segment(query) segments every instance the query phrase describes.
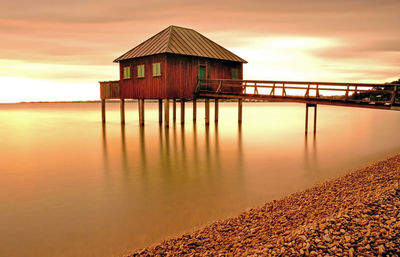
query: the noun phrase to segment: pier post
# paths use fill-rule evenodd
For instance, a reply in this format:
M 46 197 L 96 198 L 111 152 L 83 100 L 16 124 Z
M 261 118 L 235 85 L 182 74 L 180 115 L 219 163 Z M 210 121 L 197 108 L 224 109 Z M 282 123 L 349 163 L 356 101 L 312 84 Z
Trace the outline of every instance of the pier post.
M 120 99 L 120 112 L 121 120 L 121 124 L 125 124 L 125 103 L 124 99 Z
M 159 123 L 162 124 L 162 118 L 163 120 L 162 115 L 162 106 L 163 102 L 162 104 L 163 100 L 162 99 L 158 99 L 158 105 L 159 119 Z
M 217 98 L 215 98 L 215 116 L 214 119 L 216 124 L 218 122 L 219 114 L 219 99 Z
M 105 114 L 106 110 L 106 99 L 101 99 L 101 107 L 102 119 L 102 123 L 105 123 L 106 121 L 106 112 Z
M 242 123 L 242 103 L 243 99 L 240 98 L 238 101 L 238 122 L 241 123 Z
M 208 125 L 209 125 L 209 119 L 210 113 L 209 109 L 210 103 L 209 105 L 209 100 L 207 97 L 205 100 L 205 124 Z
M 194 98 L 193 101 L 193 121 L 195 124 L 197 117 L 197 109 L 196 98 Z
M 176 99 L 173 99 L 173 121 L 175 124 L 176 120 Z
M 164 117 L 165 127 L 169 127 L 169 99 L 164 99 Z
M 181 99 L 181 124 L 184 124 L 185 122 L 185 104 L 184 99 Z
M 313 133 L 316 134 L 317 119 L 317 104 L 315 104 L 314 107 L 314 129 Z
M 139 124 L 142 126 L 144 126 L 144 99 L 138 99 L 138 104 L 139 108 L 138 113 L 139 111 Z
M 306 104 L 306 108 L 305 121 L 305 132 L 307 135 L 308 131 L 308 108 L 309 108 L 308 104 Z

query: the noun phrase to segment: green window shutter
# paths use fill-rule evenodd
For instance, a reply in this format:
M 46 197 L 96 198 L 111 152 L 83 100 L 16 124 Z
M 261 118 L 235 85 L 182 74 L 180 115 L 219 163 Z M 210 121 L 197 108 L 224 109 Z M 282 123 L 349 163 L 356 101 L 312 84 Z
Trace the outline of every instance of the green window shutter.
M 129 79 L 130 77 L 130 67 L 124 67 L 123 72 L 123 78 L 125 79 Z
M 153 63 L 153 76 L 160 76 L 161 74 L 161 67 L 160 63 Z
M 143 65 L 138 65 L 137 68 L 137 77 L 141 78 L 145 77 L 145 66 Z

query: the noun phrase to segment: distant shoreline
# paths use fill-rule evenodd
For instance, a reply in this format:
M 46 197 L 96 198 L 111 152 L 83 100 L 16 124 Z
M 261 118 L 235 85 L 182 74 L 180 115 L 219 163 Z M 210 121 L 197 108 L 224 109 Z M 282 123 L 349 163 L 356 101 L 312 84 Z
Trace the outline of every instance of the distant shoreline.
M 101 102 L 100 98 L 99 100 L 78 101 L 42 101 L 24 102 L 4 103 L 0 103 L 0 105 L 17 104 L 35 104 L 52 103 L 50 104 L 58 103 L 62 104 L 69 103 L 99 103 Z M 243 102 L 279 102 L 281 101 L 261 100 L 255 100 L 243 99 Z M 237 102 L 237 100 L 235 99 L 219 99 L 219 102 Z M 115 102 L 115 103 L 119 102 L 119 99 L 107 99 L 107 102 L 112 103 L 110 102 Z M 135 99 L 125 99 L 125 102 L 137 102 L 137 100 Z M 146 99 L 146 102 L 155 102 L 158 100 L 156 99 Z M 202 99 L 197 99 L 197 102 L 204 102 L 204 101 L 203 97 Z M 191 100 L 187 100 L 188 103 L 192 102 Z M 173 99 L 168 99 L 171 100 Z

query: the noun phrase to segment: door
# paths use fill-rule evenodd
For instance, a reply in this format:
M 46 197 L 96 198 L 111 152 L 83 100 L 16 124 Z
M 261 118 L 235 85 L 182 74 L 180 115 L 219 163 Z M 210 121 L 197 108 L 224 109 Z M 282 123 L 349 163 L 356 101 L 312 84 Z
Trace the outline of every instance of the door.
M 199 88 L 202 90 L 204 90 L 206 86 L 206 84 L 204 80 L 206 79 L 206 66 L 204 65 L 199 65 L 199 71 L 198 75 L 199 83 Z

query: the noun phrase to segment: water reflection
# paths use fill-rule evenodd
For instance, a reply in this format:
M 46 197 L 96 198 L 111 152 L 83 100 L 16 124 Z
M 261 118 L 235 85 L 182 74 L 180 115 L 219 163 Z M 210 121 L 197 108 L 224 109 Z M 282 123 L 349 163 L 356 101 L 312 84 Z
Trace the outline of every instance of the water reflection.
M 304 161 L 305 171 L 308 173 L 312 174 L 318 171 L 319 167 L 318 160 L 317 139 L 317 136 L 314 132 L 311 136 L 305 133 L 304 144 Z
M 350 109 L 346 111 L 331 107 L 321 107 L 317 137 L 304 138 L 304 105 L 264 103 L 246 103 L 245 121 L 239 127 L 236 119 L 237 105 L 233 103 L 220 104 L 222 116 L 218 124 L 205 127 L 203 122 L 181 126 L 172 125 L 169 129 L 158 126 L 157 104 L 148 104 L 146 108 L 146 127 L 139 127 L 136 121 L 128 120 L 124 127 L 120 126 L 119 105 L 110 103 L 107 125 L 98 122 L 98 107 L 90 104 L 20 105 L 21 111 L 3 109 L 0 113 L 3 122 L 0 131 L 4 136 L 0 149 L 3 156 L 0 172 L 0 226 L 4 233 L 0 233 L 0 256 L 75 256 L 123 256 L 126 251 L 144 247 L 223 218 L 235 215 L 249 207 L 253 207 L 343 174 L 349 170 L 400 150 L 400 141 L 396 140 L 400 124 L 400 116 L 396 113 L 387 111 Z M 127 104 L 127 113 L 137 110 Z M 24 242 L 24 248 L 18 246 L 18 242 Z M 205 114 L 199 109 L 199 116 Z
M 213 170 L 217 171 L 222 168 L 221 160 L 219 132 L 218 125 L 204 127 L 204 135 L 199 137 L 204 138 L 204 146 L 203 151 L 199 151 L 198 136 L 198 129 L 195 123 L 193 125 L 189 142 L 192 144 L 187 148 L 187 140 L 186 131 L 188 127 L 180 126 L 179 137 L 176 125 L 170 128 L 166 128 L 160 125 L 158 128 L 158 139 L 154 143 L 155 138 L 151 138 L 151 159 L 155 162 L 159 161 L 162 168 L 167 173 L 177 168 L 185 170 L 189 167 L 195 170 L 199 170 L 203 167 L 207 170 Z M 138 135 L 139 139 L 137 141 L 132 138 L 127 137 L 125 124 L 120 126 L 121 140 L 121 164 L 123 171 L 128 172 L 133 167 L 138 166 L 141 171 L 145 173 L 148 167 L 146 149 L 150 146 L 146 146 L 146 128 L 138 126 Z M 106 124 L 101 126 L 104 167 L 106 171 L 110 171 L 110 150 L 108 149 Z M 237 152 L 236 157 L 230 158 L 236 162 L 237 167 L 241 167 L 243 158 L 242 141 L 242 128 L 239 124 L 237 132 Z M 128 150 L 128 144 L 139 144 L 138 151 L 132 150 Z M 158 145 L 159 152 L 158 159 L 154 151 L 154 145 Z M 230 142 L 230 147 L 234 147 L 234 142 Z M 203 155 L 204 161 L 200 162 Z M 131 162 L 137 162 L 135 166 Z M 213 141 L 211 135 L 214 134 Z M 191 159 L 192 163 L 188 163 Z

